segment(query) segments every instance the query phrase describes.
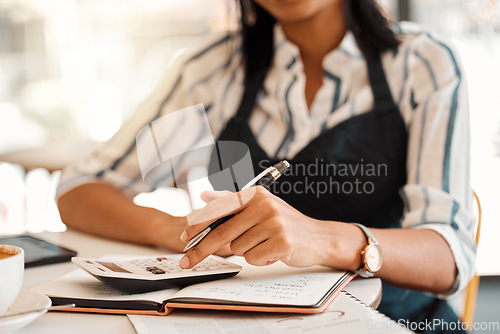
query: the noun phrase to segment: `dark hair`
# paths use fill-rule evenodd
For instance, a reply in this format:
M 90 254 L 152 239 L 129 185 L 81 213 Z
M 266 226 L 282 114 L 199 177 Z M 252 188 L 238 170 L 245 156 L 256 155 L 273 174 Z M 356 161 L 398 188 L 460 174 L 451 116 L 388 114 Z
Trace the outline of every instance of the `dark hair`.
M 239 0 L 241 12 L 241 23 L 243 38 L 243 49 L 245 72 L 247 78 L 266 74 L 271 65 L 273 56 L 273 27 L 276 21 L 270 14 L 252 0 Z M 352 32 L 359 47 L 365 58 L 389 49 L 395 48 L 399 43 L 386 18 L 382 13 L 375 0 L 345 0 L 346 4 L 346 19 L 348 27 Z M 255 21 L 250 23 L 249 16 Z

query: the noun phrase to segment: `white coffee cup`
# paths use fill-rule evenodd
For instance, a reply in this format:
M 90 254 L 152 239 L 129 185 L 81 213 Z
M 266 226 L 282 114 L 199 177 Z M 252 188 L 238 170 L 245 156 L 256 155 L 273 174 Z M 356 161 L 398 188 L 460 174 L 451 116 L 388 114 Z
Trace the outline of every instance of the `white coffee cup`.
M 24 249 L 14 246 L 0 244 L 0 314 L 4 313 L 17 297 L 22 285 L 24 270 Z

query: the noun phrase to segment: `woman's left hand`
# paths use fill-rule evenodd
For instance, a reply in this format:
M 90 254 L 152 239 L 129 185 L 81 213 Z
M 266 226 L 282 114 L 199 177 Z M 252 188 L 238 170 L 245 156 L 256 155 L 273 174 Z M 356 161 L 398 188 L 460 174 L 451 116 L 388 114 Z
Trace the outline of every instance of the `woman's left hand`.
M 247 262 L 254 265 L 262 266 L 281 261 L 290 266 L 297 267 L 304 267 L 324 263 L 324 256 L 328 253 L 325 248 L 333 247 L 331 232 L 332 222 L 321 221 L 305 216 L 278 197 L 259 186 L 247 189 L 239 193 L 219 192 L 204 192 L 202 198 L 209 204 L 197 214 L 197 218 L 211 216 L 208 221 L 197 221 L 195 225 L 187 226 L 181 238 L 185 242 L 191 239 L 218 218 L 234 213 L 236 215 L 216 228 L 210 233 L 197 245 L 188 251 L 180 262 L 181 268 L 190 268 L 223 246 L 229 243 L 231 250 L 235 255 L 244 256 Z M 239 203 L 239 205 L 223 205 L 226 203 Z

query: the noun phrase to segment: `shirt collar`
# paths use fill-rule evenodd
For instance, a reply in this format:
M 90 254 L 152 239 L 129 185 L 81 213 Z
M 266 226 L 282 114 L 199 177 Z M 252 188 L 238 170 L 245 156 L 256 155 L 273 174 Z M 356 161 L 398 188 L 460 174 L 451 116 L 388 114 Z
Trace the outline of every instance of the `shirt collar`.
M 360 50 L 352 32 L 348 30 L 345 35 L 343 39 L 337 48 L 328 53 L 325 57 L 323 61 L 323 68 L 327 69 L 346 62 L 346 60 L 355 61 L 363 61 L 363 56 Z
M 275 58 L 274 56 L 275 65 L 288 70 L 302 70 L 302 63 L 300 60 L 300 53 L 297 46 L 287 39 L 279 23 L 276 23 L 274 27 L 274 38 Z M 363 56 L 355 40 L 354 36 L 350 30 L 348 30 L 343 39 L 337 48 L 329 52 L 325 57 L 323 61 L 323 68 L 328 68 L 339 62 L 345 62 L 346 57 L 354 60 L 363 61 Z
M 293 67 L 301 67 L 300 54 L 298 47 L 287 39 L 279 23 L 276 23 L 274 27 L 274 43 L 275 53 L 274 60 L 275 64 L 281 68 L 287 69 L 291 69 Z

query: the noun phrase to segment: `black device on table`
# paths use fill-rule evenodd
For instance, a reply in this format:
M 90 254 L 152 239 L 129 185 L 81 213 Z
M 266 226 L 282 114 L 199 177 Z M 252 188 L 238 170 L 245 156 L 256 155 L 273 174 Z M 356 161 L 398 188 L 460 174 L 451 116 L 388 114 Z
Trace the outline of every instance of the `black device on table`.
M 77 252 L 57 245 L 47 241 L 28 235 L 17 235 L 19 236 L 0 237 L 0 244 L 6 244 L 20 247 L 24 250 L 25 262 L 25 268 L 33 267 L 43 265 L 70 261 L 72 257 L 76 255 Z

